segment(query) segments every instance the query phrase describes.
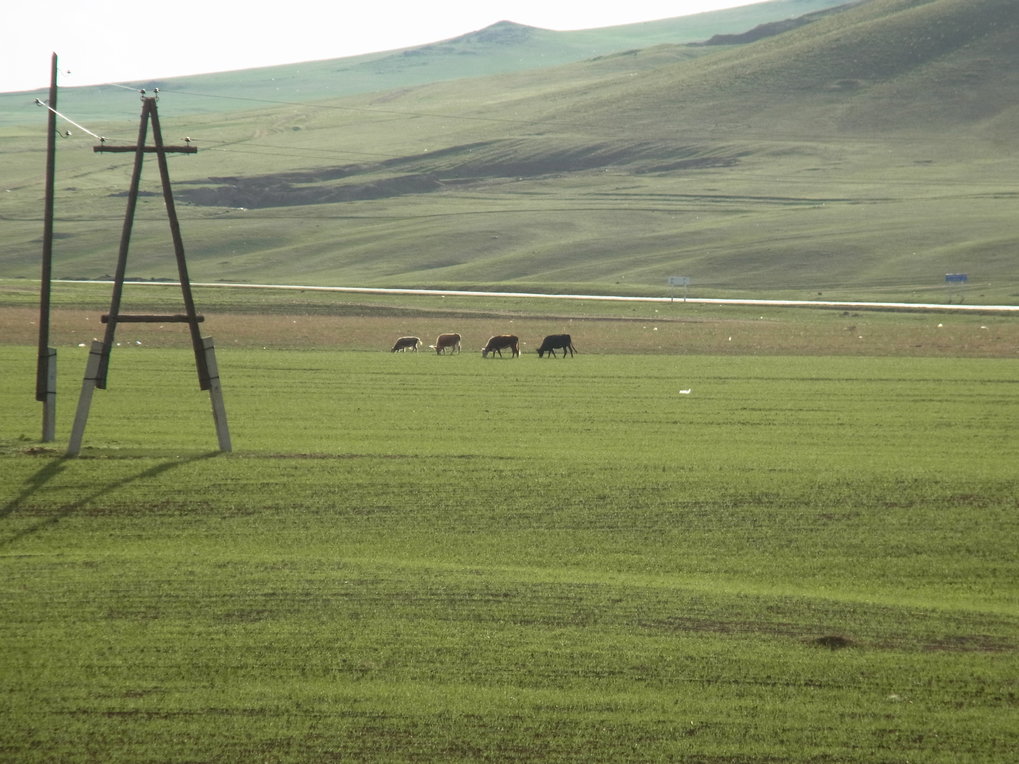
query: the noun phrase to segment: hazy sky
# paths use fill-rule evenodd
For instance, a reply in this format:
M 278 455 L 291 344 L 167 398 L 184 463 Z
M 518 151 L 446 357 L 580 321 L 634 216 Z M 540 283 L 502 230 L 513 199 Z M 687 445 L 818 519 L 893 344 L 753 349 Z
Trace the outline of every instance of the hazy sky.
M 4 42 L 0 49 L 0 92 L 49 87 L 51 53 L 58 53 L 60 87 L 68 87 L 240 69 L 333 58 L 419 45 L 453 37 L 505 20 L 555 30 L 585 29 L 661 19 L 750 4 L 762 0 L 617 0 L 613 2 L 572 2 L 568 0 L 343 0 L 291 0 L 273 1 L 201 0 L 176 3 L 153 0 L 11 0 L 0 14 L 4 29 Z

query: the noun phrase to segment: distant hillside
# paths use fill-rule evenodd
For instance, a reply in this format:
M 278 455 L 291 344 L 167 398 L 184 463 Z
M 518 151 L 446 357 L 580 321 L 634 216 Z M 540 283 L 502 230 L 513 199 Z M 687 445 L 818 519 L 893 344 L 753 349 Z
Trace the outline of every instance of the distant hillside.
M 614 93 L 604 92 L 602 102 L 589 107 L 602 115 L 624 116 L 648 130 L 661 120 L 696 125 L 712 124 L 715 131 L 731 126 L 742 133 L 749 127 L 773 133 L 777 128 L 799 134 L 928 130 L 934 125 L 992 129 L 996 119 L 1006 124 L 1019 106 L 1019 4 L 1011 0 L 870 0 L 846 11 L 819 19 L 816 23 L 684 66 L 665 66 Z
M 170 162 L 195 280 L 387 286 L 661 293 L 668 276 L 686 274 L 699 295 L 918 300 L 946 299 L 944 273 L 969 273 L 968 300 L 1019 302 L 1015 216 L 1019 162 L 1014 125 L 1019 113 L 1019 5 L 1012 0 L 869 0 L 741 46 L 658 45 L 595 56 L 561 66 L 446 80 L 331 99 L 279 101 L 251 99 L 246 111 L 180 114 L 177 91 L 160 100 L 164 126 L 195 141 L 200 153 Z M 93 156 L 87 139 L 72 137 L 61 143 L 57 275 L 79 277 L 108 275 L 120 228 L 129 169 L 125 156 Z M 3 145 L 6 184 L 0 215 L 4 238 L 0 273 L 35 277 L 40 242 L 39 135 L 18 128 Z M 133 240 L 132 277 L 172 278 L 164 213 L 150 169 Z M 518 48 L 534 31 L 501 23 L 459 44 Z M 130 141 L 134 126 L 127 120 L 116 129 Z
M 827 9 L 793 17 L 767 22 L 742 33 L 732 34 L 716 34 L 702 44 L 708 45 L 743 45 L 792 30 L 811 23 L 831 13 L 841 12 L 853 5 L 857 5 L 867 0 L 850 0 L 844 4 L 833 9 Z
M 564 83 L 551 102 L 542 94 L 531 103 L 526 95 L 514 101 L 514 108 L 541 115 L 540 122 L 578 133 L 565 149 L 554 127 L 527 138 L 517 135 L 450 146 L 377 162 L 233 179 L 226 185 L 181 190 L 185 199 L 202 204 L 251 208 L 321 204 L 415 194 L 446 189 L 451 183 L 503 177 L 519 178 L 623 166 L 641 174 L 735 166 L 748 151 L 744 149 L 714 150 L 705 156 L 673 138 L 681 125 L 697 140 L 722 137 L 836 138 L 855 134 L 867 138 L 886 132 L 929 132 L 931 127 L 953 125 L 970 130 L 991 129 L 998 119 L 1019 110 L 1019 5 L 1005 0 L 873 0 L 836 15 L 819 14 L 807 30 L 797 24 L 779 37 L 703 59 L 672 61 L 665 50 L 616 58 L 627 62 L 617 75 L 608 59 L 584 65 L 585 73 L 605 69 L 601 77 L 582 77 L 582 84 L 570 86 L 578 70 L 548 69 Z M 504 23 L 477 34 L 495 40 L 531 35 L 527 29 Z M 578 117 L 595 128 L 586 142 L 579 142 Z M 386 102 L 400 110 L 401 95 L 393 94 Z M 500 82 L 485 80 L 482 87 L 498 90 Z
M 119 84 L 174 94 L 174 109 L 177 114 L 210 113 L 252 108 L 263 103 L 299 102 L 405 88 L 435 82 L 552 67 L 596 57 L 663 44 L 682 44 L 707 40 L 714 35 L 742 33 L 758 25 L 840 5 L 847 0 L 768 0 L 742 7 L 623 26 L 563 32 L 528 27 L 507 21 L 434 44 L 358 56 L 255 69 L 123 83 Z M 119 86 L 62 88 L 60 96 L 61 109 L 83 123 L 136 117 L 136 113 Z M 39 122 L 39 113 L 33 98 L 45 96 L 45 89 L 28 93 L 0 94 L 0 125 Z

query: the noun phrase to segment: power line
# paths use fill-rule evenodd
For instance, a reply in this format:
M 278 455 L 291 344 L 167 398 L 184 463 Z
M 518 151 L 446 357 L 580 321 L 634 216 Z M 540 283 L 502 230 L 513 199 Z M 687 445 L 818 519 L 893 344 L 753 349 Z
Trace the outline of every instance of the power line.
M 46 103 L 37 98 L 35 100 L 36 105 L 42 106 L 52 113 L 90 135 L 99 140 L 105 140 L 97 134 L 86 128 L 53 108 Z

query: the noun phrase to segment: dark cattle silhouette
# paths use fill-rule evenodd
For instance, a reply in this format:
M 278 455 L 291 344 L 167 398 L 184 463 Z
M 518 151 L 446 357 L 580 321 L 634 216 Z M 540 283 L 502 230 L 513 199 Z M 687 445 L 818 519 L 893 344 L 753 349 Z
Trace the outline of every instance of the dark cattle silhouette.
M 461 335 L 457 333 L 445 333 L 438 336 L 435 344 L 430 347 L 436 350 L 437 354 L 444 354 L 445 350 L 449 349 L 451 353 L 454 352 L 459 353 L 461 349 Z
M 546 336 L 537 351 L 539 357 L 544 357 L 544 353 L 549 353 L 550 357 L 556 357 L 556 349 L 563 349 L 563 358 L 565 358 L 568 351 L 572 358 L 575 351 L 570 334 L 558 334 Z
M 502 350 L 508 348 L 512 350 L 512 357 L 519 357 L 519 338 L 514 335 L 497 335 L 490 338 L 487 344 L 482 350 L 482 356 L 486 357 L 491 353 L 497 353 L 502 358 Z
M 391 351 L 392 352 L 404 352 L 408 350 L 416 352 L 421 342 L 420 338 L 407 336 L 398 338 Z

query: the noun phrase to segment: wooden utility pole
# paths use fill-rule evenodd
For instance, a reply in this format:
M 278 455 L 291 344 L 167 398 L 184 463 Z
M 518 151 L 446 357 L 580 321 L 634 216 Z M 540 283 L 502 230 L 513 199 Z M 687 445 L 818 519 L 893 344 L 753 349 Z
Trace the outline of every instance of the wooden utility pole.
M 114 344 L 116 330 L 119 323 L 187 323 L 190 330 L 200 388 L 210 392 L 220 451 L 231 451 L 231 446 L 212 340 L 201 336 L 199 324 L 205 320 L 196 310 L 186 263 L 185 253 L 169 177 L 166 155 L 170 153 L 196 153 L 198 149 L 187 141 L 185 146 L 166 146 L 163 141 L 157 110 L 157 96 L 148 96 L 142 91 L 143 106 L 137 143 L 133 146 L 107 146 L 102 138 L 94 152 L 134 152 L 135 159 L 115 276 L 110 310 L 100 318 L 106 327 L 104 341 L 93 343 L 71 436 L 68 455 L 79 454 L 93 390 L 106 388 L 111 350 Z M 172 315 L 124 314 L 120 312 L 132 228 L 137 204 L 144 156 L 149 153 L 156 153 L 162 183 L 163 197 L 169 221 L 185 313 Z M 147 131 L 151 123 L 154 146 L 146 146 Z
M 51 76 L 49 94 L 47 155 L 45 181 L 44 225 L 40 298 L 40 309 L 36 388 L 36 400 L 43 403 L 42 442 L 51 442 L 55 440 L 56 400 L 56 380 L 57 372 L 56 349 L 49 347 L 53 235 L 54 218 L 55 176 L 57 84 L 57 56 L 54 52 L 51 57 Z

